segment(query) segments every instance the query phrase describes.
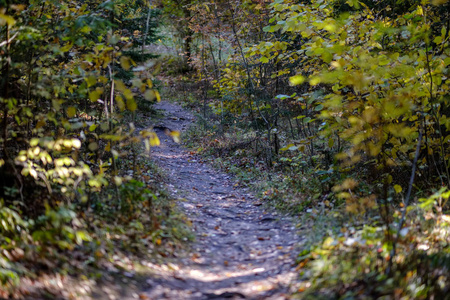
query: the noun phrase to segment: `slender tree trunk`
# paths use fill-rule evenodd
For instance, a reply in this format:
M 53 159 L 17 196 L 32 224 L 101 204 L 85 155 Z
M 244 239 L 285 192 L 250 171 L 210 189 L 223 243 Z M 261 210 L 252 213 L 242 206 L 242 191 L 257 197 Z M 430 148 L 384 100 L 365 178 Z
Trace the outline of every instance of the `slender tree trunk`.
M 187 22 L 184 35 L 184 48 L 185 62 L 188 69 L 190 69 L 190 64 L 192 60 L 192 53 L 191 46 L 193 38 L 193 32 L 189 27 L 189 22 L 191 18 L 191 12 L 186 5 L 183 8 L 183 12 L 184 16 L 187 21 Z
M 146 27 L 141 50 L 142 54 L 144 54 L 144 52 L 146 44 L 146 40 L 148 35 L 150 19 L 151 15 L 151 1 L 149 1 L 148 6 L 149 6 L 148 9 L 146 24 Z
M 7 42 L 6 46 L 5 55 L 6 59 L 2 68 L 4 70 L 2 76 L 2 83 L 0 91 L 0 96 L 3 98 L 4 102 L 2 126 L 3 131 L 2 133 L 3 143 L 2 148 L 3 146 L 3 157 L 6 161 L 8 157 L 7 149 L 8 145 L 7 138 L 8 140 L 8 107 L 7 103 L 9 95 L 9 74 L 11 61 L 10 52 L 10 35 L 9 26 L 10 25 L 6 24 L 6 42 Z M 8 8 L 8 2 L 7 5 Z

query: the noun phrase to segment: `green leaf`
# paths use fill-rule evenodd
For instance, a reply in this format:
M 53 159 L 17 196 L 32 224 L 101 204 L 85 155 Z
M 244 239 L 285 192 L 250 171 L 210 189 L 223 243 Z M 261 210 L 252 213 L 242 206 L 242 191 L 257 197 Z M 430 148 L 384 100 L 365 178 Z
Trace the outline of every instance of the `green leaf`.
M 96 90 L 89 92 L 89 99 L 93 102 L 95 102 L 100 99 L 100 97 L 103 93 L 103 89 L 99 88 L 96 88 Z
M 73 44 L 72 43 L 68 43 L 60 49 L 62 52 L 68 52 L 73 46 Z
M 97 82 L 97 77 L 95 76 L 90 76 L 86 78 L 85 79 L 86 83 L 87 81 L 87 86 L 88 88 L 96 84 Z
M 334 139 L 333 138 L 329 138 L 328 143 L 328 147 L 331 148 L 334 146 Z
M 444 59 L 444 65 L 446 66 L 450 65 L 450 57 L 448 57 Z
M 95 129 L 99 126 L 97 124 L 93 124 L 89 127 L 89 131 L 91 132 L 95 131 Z
M 440 36 L 438 36 L 432 41 L 436 44 L 441 44 L 442 42 L 442 37 Z

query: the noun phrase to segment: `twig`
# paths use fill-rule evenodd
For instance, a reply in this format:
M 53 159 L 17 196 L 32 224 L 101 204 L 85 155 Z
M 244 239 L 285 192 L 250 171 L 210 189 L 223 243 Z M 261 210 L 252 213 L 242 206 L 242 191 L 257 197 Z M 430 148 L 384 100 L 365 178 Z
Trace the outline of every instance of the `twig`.
M 393 261 L 396 254 L 396 245 L 398 241 L 400 235 L 400 231 L 402 228 L 405 220 L 407 209 L 409 205 L 412 188 L 415 176 L 416 168 L 419 155 L 421 146 L 422 138 L 422 131 L 419 127 L 419 136 L 412 168 L 412 171 L 409 183 L 407 194 L 405 199 L 405 203 L 404 208 L 402 212 L 402 216 L 398 225 L 397 234 L 393 243 L 391 252 L 390 257 L 389 265 L 386 272 L 388 274 L 390 274 L 392 267 Z
M 0 47 L 2 47 L 6 45 L 9 45 L 17 36 L 19 32 L 16 33 L 10 38 L 0 43 Z

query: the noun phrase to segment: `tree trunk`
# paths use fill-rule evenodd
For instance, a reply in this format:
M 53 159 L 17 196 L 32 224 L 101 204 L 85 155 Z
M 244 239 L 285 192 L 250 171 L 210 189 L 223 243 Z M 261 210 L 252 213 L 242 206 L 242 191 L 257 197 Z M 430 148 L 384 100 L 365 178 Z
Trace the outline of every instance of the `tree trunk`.
M 192 53 L 191 46 L 193 38 L 193 31 L 189 28 L 189 24 L 191 17 L 191 12 L 186 5 L 183 8 L 183 13 L 186 20 L 187 21 L 186 26 L 184 33 L 184 49 L 185 63 L 187 67 L 188 71 L 190 69 L 190 65 Z

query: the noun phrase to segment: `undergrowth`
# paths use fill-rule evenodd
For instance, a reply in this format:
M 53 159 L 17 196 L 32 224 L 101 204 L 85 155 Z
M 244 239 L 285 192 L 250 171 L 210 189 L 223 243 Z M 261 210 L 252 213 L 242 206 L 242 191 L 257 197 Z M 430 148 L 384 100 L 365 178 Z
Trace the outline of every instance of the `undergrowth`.
M 388 201 L 375 201 L 371 191 L 382 189 L 383 179 L 365 182 L 364 178 L 370 176 L 372 171 L 361 166 L 340 169 L 337 165 L 322 163 L 331 160 L 328 153 L 319 153 L 312 157 L 287 147 L 274 157 L 271 165 L 267 164 L 262 145 L 258 144 L 257 133 L 250 127 L 237 126 L 238 120 L 224 127 L 220 120 L 210 109 L 211 118 L 203 118 L 203 101 L 194 99 L 199 96 L 193 90 L 186 105 L 198 110 L 198 123 L 189 129 L 185 142 L 190 148 L 221 169 L 234 174 L 239 184 L 252 188 L 266 204 L 288 212 L 299 219 L 298 225 L 305 239 L 297 261 L 297 267 L 301 280 L 297 292 L 300 299 L 421 299 L 446 299 L 450 284 L 448 273 L 450 257 L 448 253 L 450 218 L 444 211 L 450 194 L 443 189 L 431 196 L 424 196 L 408 209 L 408 220 L 402 229 L 397 228 L 403 218 L 401 212 L 405 204 L 394 188 L 388 189 Z M 352 201 L 353 196 L 365 195 L 358 202 Z M 350 177 L 359 175 L 358 183 Z
M 3 245 L 0 257 L 0 296 L 5 298 L 12 297 L 20 298 L 29 296 L 66 297 L 86 294 L 95 281 L 108 279 L 113 280 L 109 274 L 133 271 L 135 262 L 171 256 L 183 248 L 185 242 L 193 239 L 190 223 L 167 192 L 165 186 L 169 179 L 147 156 L 141 146 L 134 145 L 129 147 L 130 157 L 134 153 L 135 158 L 127 157 L 117 161 L 119 176 L 97 193 L 88 194 L 86 200 L 80 203 L 66 203 L 61 201 L 52 206 L 47 205 L 44 213 L 33 218 L 23 218 L 17 208 L 7 207 L 0 201 L 0 241 Z M 62 287 L 58 282 L 72 282 L 70 287 Z

